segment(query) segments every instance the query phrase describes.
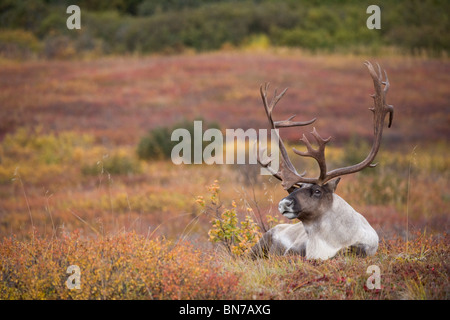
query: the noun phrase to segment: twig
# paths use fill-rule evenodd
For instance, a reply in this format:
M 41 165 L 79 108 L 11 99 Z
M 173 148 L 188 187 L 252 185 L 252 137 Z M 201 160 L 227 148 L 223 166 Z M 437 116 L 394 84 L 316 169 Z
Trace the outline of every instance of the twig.
M 28 199 L 24 185 L 19 172 L 19 167 L 16 167 L 14 174 L 15 177 L 17 177 L 20 183 L 21 187 L 26 203 L 30 219 L 32 227 L 32 237 L 34 243 L 34 231 L 35 229 L 31 211 Z
M 409 201 L 410 189 L 411 173 L 413 161 L 415 160 L 417 144 L 412 150 L 409 162 L 408 175 L 407 191 L 406 208 L 406 255 L 408 252 L 409 232 Z

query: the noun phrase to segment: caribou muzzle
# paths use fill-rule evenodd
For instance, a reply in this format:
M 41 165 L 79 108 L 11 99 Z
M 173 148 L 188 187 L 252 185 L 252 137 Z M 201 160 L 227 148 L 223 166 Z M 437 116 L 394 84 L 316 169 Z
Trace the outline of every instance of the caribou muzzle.
M 301 210 L 300 206 L 298 204 L 295 200 L 288 197 L 286 197 L 279 202 L 278 208 L 280 213 L 284 216 L 289 219 L 292 219 L 297 218 Z

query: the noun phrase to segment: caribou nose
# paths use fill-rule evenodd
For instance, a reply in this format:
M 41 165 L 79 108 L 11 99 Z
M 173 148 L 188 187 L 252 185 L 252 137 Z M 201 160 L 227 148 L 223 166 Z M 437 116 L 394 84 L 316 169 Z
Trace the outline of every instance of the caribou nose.
M 284 198 L 279 203 L 279 204 L 278 208 L 280 213 L 282 214 L 287 211 L 292 211 L 293 208 L 292 207 L 294 201 L 290 199 Z

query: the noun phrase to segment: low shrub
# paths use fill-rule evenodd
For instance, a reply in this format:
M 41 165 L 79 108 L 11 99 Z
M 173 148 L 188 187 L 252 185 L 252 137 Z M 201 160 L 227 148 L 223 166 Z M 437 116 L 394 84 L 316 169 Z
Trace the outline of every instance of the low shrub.
M 35 234 L 31 240 L 19 241 L 15 237 L 5 238 L 0 242 L 0 299 L 157 299 L 228 299 L 240 297 L 238 283 L 239 277 L 233 273 L 224 271 L 214 261 L 213 256 L 207 256 L 187 243 L 175 243 L 162 239 L 151 240 L 133 233 L 125 233 L 114 236 L 87 240 L 82 238 L 79 233 L 75 232 L 70 234 L 46 239 Z M 69 289 L 66 283 L 70 279 L 66 269 L 72 265 L 78 266 L 80 270 L 80 289 Z
M 38 39 L 30 32 L 23 30 L 0 30 L 0 56 L 17 59 L 18 58 L 28 58 L 38 53 L 41 49 L 41 45 Z
M 188 130 L 192 140 L 194 136 L 194 121 L 185 120 L 176 124 L 171 127 L 160 127 L 150 130 L 148 134 L 141 138 L 140 142 L 138 143 L 137 152 L 139 158 L 145 160 L 157 160 L 170 159 L 173 147 L 180 142 L 171 140 L 172 132 L 177 129 L 182 128 Z M 208 123 L 201 119 L 195 121 L 203 121 L 202 128 L 203 132 L 210 128 L 214 128 L 219 129 L 219 125 L 215 123 Z M 194 142 L 191 145 L 191 156 L 194 156 Z M 203 141 L 203 145 L 202 150 L 209 142 Z
M 261 237 L 260 229 L 251 216 L 252 209 L 248 207 L 245 219 L 239 222 L 236 203 L 233 201 L 230 209 L 224 208 L 219 198 L 220 187 L 217 180 L 209 187 L 210 195 L 208 205 L 202 196 L 197 197 L 197 202 L 207 214 L 215 216 L 211 221 L 212 226 L 208 233 L 209 241 L 220 244 L 232 255 L 241 256 L 248 252 L 258 241 Z
M 119 175 L 120 174 L 136 174 L 141 173 L 142 169 L 140 164 L 138 160 L 122 152 L 116 152 L 115 154 L 103 156 L 103 160 L 100 160 L 93 164 L 86 164 L 81 167 L 81 172 L 85 175 L 98 175 L 106 173 Z

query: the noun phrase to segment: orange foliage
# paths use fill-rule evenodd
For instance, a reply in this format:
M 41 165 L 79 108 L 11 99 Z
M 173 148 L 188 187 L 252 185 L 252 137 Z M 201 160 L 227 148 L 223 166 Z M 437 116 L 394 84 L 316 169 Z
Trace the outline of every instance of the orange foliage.
M 222 269 L 214 261 L 213 256 L 204 254 L 187 243 L 175 243 L 164 240 L 149 240 L 134 233 L 125 233 L 110 237 L 87 240 L 81 238 L 78 232 L 56 238 L 46 239 L 35 234 L 31 241 L 20 241 L 13 237 L 3 239 L 0 244 L 0 299 L 229 299 L 239 297 L 238 276 Z M 66 282 L 69 276 L 66 271 L 70 265 L 77 265 L 81 271 L 80 277 L 81 289 L 67 289 Z

